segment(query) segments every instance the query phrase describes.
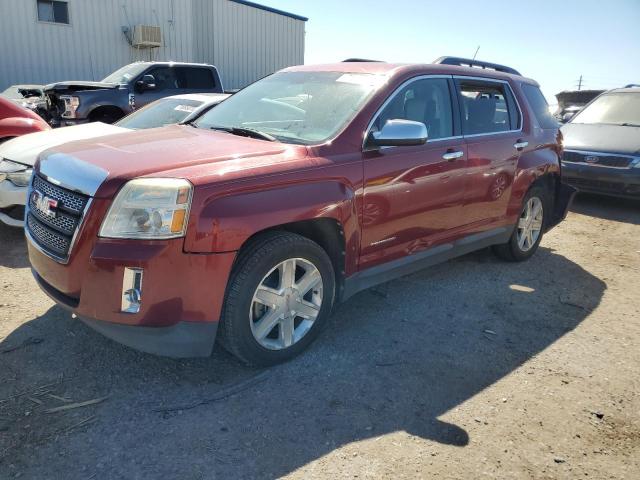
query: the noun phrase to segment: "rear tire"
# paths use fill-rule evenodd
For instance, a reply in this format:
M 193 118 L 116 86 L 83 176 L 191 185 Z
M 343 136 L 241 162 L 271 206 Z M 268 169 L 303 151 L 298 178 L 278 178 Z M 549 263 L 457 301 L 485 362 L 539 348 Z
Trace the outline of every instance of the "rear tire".
M 545 188 L 538 186 L 534 186 L 527 193 L 524 198 L 523 203 L 518 221 L 508 242 L 504 244 L 494 246 L 493 250 L 496 255 L 504 260 L 512 262 L 520 262 L 529 259 L 537 250 L 542 239 L 544 230 L 550 210 L 549 205 L 549 194 Z
M 325 324 L 331 311 L 335 295 L 335 276 L 332 263 L 326 252 L 315 242 L 296 234 L 285 232 L 272 232 L 260 236 L 250 242 L 242 251 L 232 272 L 227 289 L 220 326 L 219 338 L 223 347 L 246 364 L 254 366 L 269 366 L 290 360 L 305 350 L 318 335 Z

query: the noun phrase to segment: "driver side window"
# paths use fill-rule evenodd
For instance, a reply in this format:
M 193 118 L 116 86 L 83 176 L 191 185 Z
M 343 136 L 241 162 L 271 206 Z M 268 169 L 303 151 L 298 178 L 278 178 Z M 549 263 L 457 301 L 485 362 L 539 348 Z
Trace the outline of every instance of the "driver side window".
M 174 69 L 169 67 L 158 67 L 150 70 L 144 73 L 154 76 L 155 81 L 156 91 L 171 90 L 178 89 L 178 84 Z
M 443 78 L 426 78 L 413 81 L 400 90 L 395 92 L 391 100 L 379 114 L 373 125 L 372 130 L 379 132 L 388 120 L 401 119 L 410 120 L 423 123 L 427 128 L 429 140 L 451 137 L 453 136 L 453 115 L 448 81 Z

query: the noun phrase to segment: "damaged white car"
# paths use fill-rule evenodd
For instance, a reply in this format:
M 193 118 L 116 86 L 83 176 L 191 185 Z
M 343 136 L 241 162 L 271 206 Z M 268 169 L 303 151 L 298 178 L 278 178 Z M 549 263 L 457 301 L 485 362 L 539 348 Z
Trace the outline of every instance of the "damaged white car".
M 34 133 L 13 139 L 0 146 L 0 222 L 16 227 L 23 227 L 24 209 L 28 187 L 32 173 L 32 168 L 39 154 L 45 150 L 72 141 L 95 138 L 134 130 L 155 128 L 177 123 L 184 123 L 192 120 L 227 98 L 229 94 L 187 94 L 163 98 L 131 114 L 112 125 L 98 122 Z

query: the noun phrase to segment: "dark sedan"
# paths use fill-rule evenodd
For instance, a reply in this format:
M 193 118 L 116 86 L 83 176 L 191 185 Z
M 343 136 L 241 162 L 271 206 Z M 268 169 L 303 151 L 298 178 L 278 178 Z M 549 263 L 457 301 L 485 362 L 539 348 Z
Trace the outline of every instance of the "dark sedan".
M 564 154 L 562 164 L 562 174 L 565 181 L 582 191 L 607 195 L 640 199 L 640 87 L 614 89 L 599 96 L 589 104 L 568 123 L 561 128 L 564 138 Z

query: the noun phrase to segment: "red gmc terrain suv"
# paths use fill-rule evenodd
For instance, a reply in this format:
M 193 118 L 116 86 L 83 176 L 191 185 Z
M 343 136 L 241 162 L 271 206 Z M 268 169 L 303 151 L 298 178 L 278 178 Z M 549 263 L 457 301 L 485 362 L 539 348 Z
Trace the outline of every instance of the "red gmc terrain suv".
M 372 62 L 357 62 L 288 68 L 249 86 L 191 123 L 70 143 L 43 153 L 35 166 L 27 208 L 25 227 L 34 276 L 47 295 L 104 335 L 143 351 L 170 356 L 209 356 L 217 333 L 224 347 L 248 364 L 267 365 L 287 360 L 305 349 L 317 336 L 335 304 L 368 287 L 489 245 L 505 260 L 522 261 L 534 255 L 544 233 L 563 219 L 575 190 L 560 181 L 561 136 L 536 82 L 507 67 L 446 56 L 429 65 L 403 65 Z

